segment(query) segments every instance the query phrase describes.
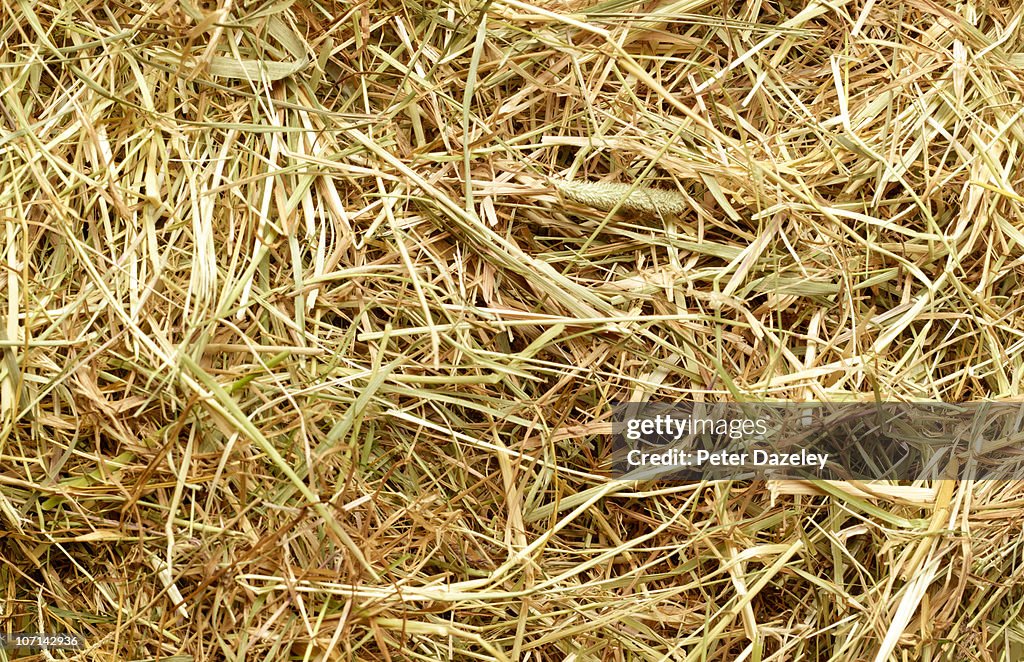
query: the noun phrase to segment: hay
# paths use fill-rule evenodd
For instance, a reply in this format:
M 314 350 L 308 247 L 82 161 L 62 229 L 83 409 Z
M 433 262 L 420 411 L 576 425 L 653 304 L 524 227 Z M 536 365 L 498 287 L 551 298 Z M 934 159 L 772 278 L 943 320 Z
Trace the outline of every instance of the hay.
M 625 399 L 1004 399 L 1020 396 L 1023 371 L 1022 36 L 1017 3 L 846 2 L 716 3 L 543 2 L 199 3 L 4 3 L 0 27 L 0 211 L 3 221 L 0 327 L 0 578 L 6 590 L 0 631 L 81 631 L 88 647 L 52 655 L 85 659 L 746 660 L 1021 659 L 1022 483 L 726 483 L 656 488 L 605 481 L 609 402 Z

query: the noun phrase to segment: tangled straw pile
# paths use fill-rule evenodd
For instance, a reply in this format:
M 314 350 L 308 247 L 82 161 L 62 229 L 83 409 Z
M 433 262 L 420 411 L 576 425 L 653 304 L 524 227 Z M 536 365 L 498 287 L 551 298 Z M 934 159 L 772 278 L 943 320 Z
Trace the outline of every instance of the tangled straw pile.
M 183 3 L 4 3 L 0 26 L 0 212 L 3 218 L 0 401 L 1 630 L 84 632 L 82 659 L 703 660 L 1019 660 L 1024 653 L 1021 528 L 1021 482 L 915 484 L 725 483 L 669 487 L 606 482 L 609 402 L 626 399 L 1003 399 L 1019 396 L 1024 373 L 1022 176 L 1024 43 L 1019 2 L 848 1 L 581 3 L 241 2 Z

